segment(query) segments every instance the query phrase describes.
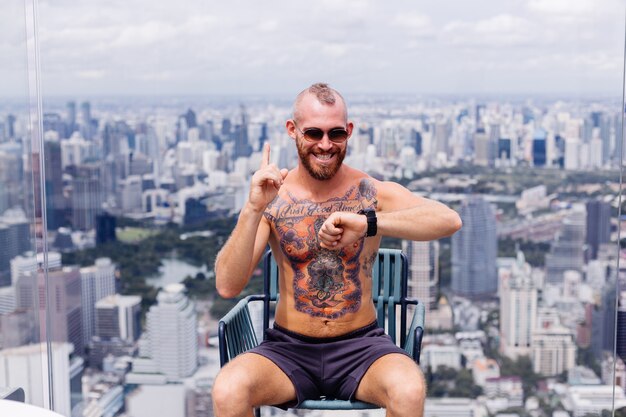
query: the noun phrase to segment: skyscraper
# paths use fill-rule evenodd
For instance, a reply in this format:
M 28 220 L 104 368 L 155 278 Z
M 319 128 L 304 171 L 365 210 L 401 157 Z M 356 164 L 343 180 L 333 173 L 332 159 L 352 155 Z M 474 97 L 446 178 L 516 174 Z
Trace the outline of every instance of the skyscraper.
M 51 408 L 49 393 L 53 394 L 54 404 L 54 410 L 62 415 L 71 416 L 70 387 L 70 356 L 73 347 L 67 343 L 59 343 L 53 342 L 50 347 L 52 354 L 51 358 L 48 357 L 46 344 L 34 344 L 0 350 L 0 386 L 7 387 L 20 387 L 24 389 L 26 402 L 40 407 Z M 53 391 L 49 385 L 49 376 L 51 374 Z
M 241 105 L 241 123 L 235 126 L 235 129 L 233 133 L 234 139 L 234 152 L 231 159 L 235 160 L 240 157 L 246 157 L 250 156 L 252 152 L 252 148 L 249 143 L 248 130 L 248 116 L 246 111 L 245 106 Z
M 67 115 L 67 128 L 66 137 L 70 137 L 72 133 L 76 130 L 76 104 L 73 100 L 66 103 Z
M 83 336 L 81 290 L 81 282 L 79 269 L 75 267 L 60 267 L 60 254 L 54 254 L 52 261 L 58 258 L 59 266 L 48 265 L 47 283 L 49 296 L 46 301 L 46 284 L 42 272 L 26 271 L 18 276 L 16 286 L 16 304 L 17 308 L 38 314 L 38 324 L 47 331 L 53 341 L 73 343 L 76 354 L 83 354 Z M 52 327 L 45 329 L 47 313 L 50 317 L 49 323 Z
M 591 200 L 586 203 L 586 242 L 588 246 L 590 259 L 597 259 L 597 255 L 600 244 L 610 242 L 611 226 L 611 208 L 609 203 L 599 200 Z
M 112 294 L 101 299 L 95 304 L 96 314 L 96 320 L 95 333 L 98 337 L 111 339 L 115 338 L 129 342 L 133 342 L 137 340 L 141 333 L 141 297 L 137 296 L 125 296 L 117 294 Z
M 8 285 L 11 282 L 10 277 L 10 263 L 13 258 L 27 251 L 30 247 L 30 227 L 26 218 L 21 210 L 6 211 L 4 216 L 0 217 L 0 286 Z
M 538 313 L 538 320 L 536 328 L 532 338 L 532 354 L 533 368 L 534 372 L 544 375 L 549 376 L 557 375 L 574 367 L 576 362 L 576 353 L 577 349 L 572 332 L 561 324 L 556 311 L 551 309 L 541 309 Z
M 84 165 L 77 168 L 75 177 L 71 180 L 72 188 L 71 201 L 72 221 L 72 225 L 75 230 L 90 230 L 96 228 L 96 216 L 102 212 L 102 200 L 103 198 L 100 179 L 100 170 L 98 166 L 92 165 Z
M 67 206 L 65 197 L 63 193 L 63 174 L 61 152 L 61 147 L 59 141 L 55 140 L 46 140 L 44 145 L 45 167 L 45 184 L 46 202 L 47 224 L 48 230 L 54 230 L 66 224 L 65 211 Z
M 109 258 L 98 258 L 92 266 L 80 268 L 82 295 L 82 306 L 83 342 L 85 346 L 90 342 L 91 338 L 95 333 L 95 307 L 97 302 L 103 298 L 115 293 L 115 273 L 116 267 Z
M 64 267 L 54 271 L 48 271 L 48 285 L 49 301 L 50 305 L 46 311 L 46 302 L 40 304 L 40 323 L 45 323 L 45 314 L 50 315 L 52 327 L 47 330 L 51 332 L 51 340 L 59 342 L 68 342 L 73 344 L 75 353 L 81 355 L 84 353 L 84 341 L 82 335 L 83 328 L 82 323 L 81 281 L 79 269 L 75 267 Z M 40 280 L 39 292 L 41 300 L 46 300 L 45 296 L 40 295 L 45 294 L 45 290 L 43 286 L 43 280 Z
M 515 262 L 508 267 L 500 268 L 499 273 L 500 277 L 500 349 L 503 354 L 513 359 L 523 355 L 530 355 L 531 351 L 532 336 L 534 331 L 537 318 L 537 289 L 531 276 L 532 272 L 531 266 L 526 262 L 523 253 L 519 251 Z
M 617 293 L 615 276 L 612 276 L 606 283 L 602 289 L 601 298 L 595 306 L 592 312 L 591 341 L 591 347 L 594 354 L 597 359 L 602 358 L 603 352 L 613 352 L 616 334 L 615 335 L 617 313 L 616 310 L 616 299 Z
M 427 315 L 430 310 L 436 309 L 439 277 L 439 241 L 424 242 L 412 241 L 403 241 L 403 250 L 407 256 L 409 267 L 408 292 L 408 296 L 416 298 L 425 306 Z
M 109 355 L 116 357 L 133 354 L 135 350 L 135 341 L 139 338 L 141 331 L 141 296 L 124 296 L 116 294 L 101 298 L 95 305 L 95 333 L 90 342 L 89 361 L 91 366 L 101 367 L 105 357 Z
M 147 315 L 147 338 L 149 342 L 151 357 L 155 364 L 158 372 L 166 376 L 168 380 L 176 380 L 191 375 L 196 370 L 198 351 L 196 331 L 197 320 L 195 306 L 184 293 L 184 286 L 180 284 L 171 284 L 164 288 L 157 296 L 157 304 L 152 306 Z
M 616 343 L 617 355 L 624 361 L 626 361 L 626 291 L 621 291 L 621 294 L 619 302 L 619 307 L 617 313 L 617 322 Z
M 567 217 L 563 219 L 561 229 L 557 234 L 551 246 L 549 255 L 547 253 L 545 258 L 546 270 L 546 282 L 554 284 L 559 284 L 563 282 L 563 273 L 568 270 L 582 271 L 584 263 L 584 252 L 586 221 L 586 216 L 584 211 L 579 208 Z
M 80 122 L 81 126 L 81 132 L 83 137 L 88 140 L 91 140 L 93 136 L 92 125 L 91 108 L 89 102 L 83 102 L 81 105 L 81 118 Z
M 497 287 L 496 257 L 497 253 L 496 219 L 489 203 L 479 196 L 471 196 L 462 203 L 460 210 L 460 216 L 463 222 L 463 228 L 452 236 L 452 289 L 456 294 L 472 298 L 495 294 Z
M 547 161 L 547 134 L 545 130 L 541 129 L 537 129 L 534 134 L 532 145 L 532 156 L 533 166 L 538 167 L 542 167 L 546 165 Z

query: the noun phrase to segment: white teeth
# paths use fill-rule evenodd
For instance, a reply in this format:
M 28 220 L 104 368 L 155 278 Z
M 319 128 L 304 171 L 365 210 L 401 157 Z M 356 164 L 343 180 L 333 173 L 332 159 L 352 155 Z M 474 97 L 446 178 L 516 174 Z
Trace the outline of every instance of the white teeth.
M 324 160 L 329 160 L 332 156 L 331 154 L 318 154 L 315 156 L 319 159 Z

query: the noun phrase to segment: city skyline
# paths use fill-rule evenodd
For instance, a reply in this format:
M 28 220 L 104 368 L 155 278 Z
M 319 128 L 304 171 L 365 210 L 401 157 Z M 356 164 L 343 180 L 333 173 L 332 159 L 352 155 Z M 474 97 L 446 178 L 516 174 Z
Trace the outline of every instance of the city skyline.
M 366 0 L 337 3 L 325 1 L 304 5 L 275 0 L 271 5 L 237 2 L 210 4 L 196 0 L 187 0 L 176 7 L 140 0 L 102 4 L 39 1 L 39 28 L 42 92 L 45 97 L 70 94 L 92 95 L 173 94 L 294 94 L 313 82 L 326 81 L 346 94 L 389 93 L 426 94 L 442 93 L 607 94 L 621 95 L 624 29 L 618 0 L 565 2 L 561 0 L 525 0 L 506 2 L 482 2 L 480 6 L 454 1 L 444 5 L 420 4 L 405 1 L 389 6 Z M 19 95 L 26 91 L 24 22 L 3 22 L 1 49 L 8 64 L 0 70 L 4 95 Z
M 259 165 L 261 144 L 271 141 L 274 161 L 283 168 L 298 162 L 294 147 L 283 126 L 292 106 L 284 101 L 165 101 L 163 106 L 151 100 L 101 103 L 74 99 L 47 106 L 42 122 L 44 167 L 42 188 L 27 188 L 29 144 L 29 120 L 22 114 L 3 114 L 0 106 L 0 208 L 19 207 L 0 218 L 5 252 L 0 268 L 12 291 L 2 290 L 0 327 L 20 330 L 0 332 L 7 365 L 30 360 L 28 348 L 18 347 L 36 339 L 37 331 L 50 332 L 53 341 L 73 343 L 74 353 L 63 351 L 59 368 L 72 370 L 64 381 L 61 406 L 77 411 L 75 417 L 113 415 L 123 409 L 134 417 L 154 415 L 155 398 L 169 397 L 167 414 L 178 417 L 210 417 L 210 387 L 219 365 L 213 337 L 221 303 L 214 299 L 212 266 L 218 249 L 230 233 L 230 220 L 241 209 L 249 189 L 247 181 Z M 604 393 L 615 388 L 615 406 L 626 405 L 623 383 L 626 373 L 607 373 L 610 360 L 623 370 L 623 359 L 612 356 L 613 342 L 623 335 L 613 330 L 618 309 L 614 301 L 619 294 L 615 265 L 617 191 L 621 113 L 616 101 L 555 101 L 544 106 L 527 102 L 460 100 L 372 99 L 353 100 L 350 109 L 359 126 L 353 133 L 345 163 L 380 180 L 404 181 L 409 189 L 459 209 L 465 228 L 451 239 L 406 249 L 411 275 L 410 290 L 429 306 L 421 363 L 429 379 L 428 413 L 447 407 L 443 394 L 463 402 L 464 412 L 476 408 L 494 414 L 546 395 L 551 405 L 558 401 L 566 410 L 579 410 L 586 399 L 579 399 L 580 380 L 586 378 L 585 396 L 604 395 L 586 408 L 592 412 L 611 408 Z M 13 261 L 13 248 L 32 249 L 28 234 L 12 233 L 13 228 L 35 226 L 45 215 L 50 286 L 56 298 L 76 301 L 55 314 L 55 303 L 46 301 L 53 326 L 42 325 L 45 309 L 34 305 L 41 275 L 31 272 L 38 261 L 33 253 Z M 204 265 L 206 273 L 177 272 L 173 286 L 158 285 L 151 277 L 170 256 Z M 567 249 L 578 254 L 586 266 L 563 272 L 563 279 L 549 280 L 548 256 L 556 258 Z M 591 198 L 611 213 L 597 227 L 607 229 L 606 237 L 583 239 Z M 523 312 L 527 323 L 517 330 L 525 335 L 525 356 L 516 358 L 515 333 L 505 326 Z M 557 252 L 558 231 L 576 219 L 572 232 L 560 231 L 564 241 L 575 241 Z M 135 294 L 134 298 L 115 301 L 97 297 L 111 292 L 114 279 L 116 294 Z M 30 193 L 46 193 L 46 204 L 32 212 Z M 549 387 L 558 375 L 566 380 L 559 390 L 543 393 L 544 380 Z M 4 384 L 39 382 L 39 376 L 24 382 L 18 369 Z M 594 242 L 599 250 L 589 259 L 582 256 L 586 242 Z M 458 285 L 458 269 L 478 272 L 461 280 L 473 290 Z M 438 375 L 466 381 L 451 389 Z M 463 245 L 482 250 L 462 259 Z M 142 336 L 138 325 L 141 305 L 146 313 Z M 72 276 L 72 285 L 60 286 L 59 278 Z M 528 370 L 512 370 L 505 357 Z M 16 280 L 12 276 L 30 268 L 30 274 Z M 38 323 L 29 319 L 30 310 L 41 315 Z M 122 323 L 132 330 L 122 338 Z M 543 406 L 547 417 L 554 407 Z M 34 397 L 27 401 L 46 405 Z

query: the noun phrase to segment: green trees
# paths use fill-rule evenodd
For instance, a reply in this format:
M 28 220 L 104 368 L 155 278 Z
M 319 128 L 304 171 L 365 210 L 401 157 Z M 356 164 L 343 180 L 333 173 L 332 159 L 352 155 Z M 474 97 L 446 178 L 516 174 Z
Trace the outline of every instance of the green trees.
M 433 372 L 429 366 L 425 376 L 427 381 L 429 397 L 455 397 L 476 398 L 484 392 L 481 387 L 475 384 L 470 370 L 464 369 L 458 370 L 444 366 L 440 366 Z
M 142 307 L 144 311 L 155 302 L 158 290 L 146 282 L 147 277 L 157 274 L 163 258 L 174 256 L 198 266 L 205 264 L 208 270 L 212 271 L 217 253 L 232 231 L 236 222 L 236 217 L 209 220 L 202 226 L 202 230 L 211 230 L 212 236 L 195 236 L 181 241 L 180 236 L 184 229 L 172 224 L 158 230 L 157 234 L 146 234 L 147 237 L 140 241 L 130 242 L 110 242 L 85 250 L 63 253 L 61 262 L 65 265 L 76 265 L 85 266 L 92 265 L 98 257 L 109 257 L 119 268 L 119 291 L 125 295 L 138 295 L 142 297 Z M 215 294 L 215 284 L 213 278 L 189 277 L 182 281 L 187 287 L 191 296 L 210 297 Z

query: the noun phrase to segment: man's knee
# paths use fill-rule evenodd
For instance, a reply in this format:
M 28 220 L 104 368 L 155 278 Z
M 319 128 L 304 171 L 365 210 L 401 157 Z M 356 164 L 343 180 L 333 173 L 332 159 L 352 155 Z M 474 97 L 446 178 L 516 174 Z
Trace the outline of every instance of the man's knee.
M 216 407 L 229 404 L 247 404 L 249 401 L 249 392 L 250 386 L 249 379 L 245 372 L 242 372 L 236 368 L 225 367 L 219 372 L 214 382 L 212 393 L 212 398 Z
M 388 393 L 388 399 L 389 403 L 387 408 L 410 409 L 414 410 L 423 408 L 426 395 L 426 387 L 424 379 L 420 374 L 418 377 L 407 379 L 391 388 Z

